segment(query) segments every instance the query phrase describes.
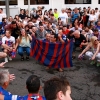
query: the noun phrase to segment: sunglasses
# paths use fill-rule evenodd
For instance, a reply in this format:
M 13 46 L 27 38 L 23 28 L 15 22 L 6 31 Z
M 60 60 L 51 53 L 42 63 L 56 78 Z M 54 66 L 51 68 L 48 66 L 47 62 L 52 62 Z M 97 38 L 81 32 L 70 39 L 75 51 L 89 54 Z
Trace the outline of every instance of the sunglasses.
M 94 40 L 97 41 L 98 41 L 98 39 Z

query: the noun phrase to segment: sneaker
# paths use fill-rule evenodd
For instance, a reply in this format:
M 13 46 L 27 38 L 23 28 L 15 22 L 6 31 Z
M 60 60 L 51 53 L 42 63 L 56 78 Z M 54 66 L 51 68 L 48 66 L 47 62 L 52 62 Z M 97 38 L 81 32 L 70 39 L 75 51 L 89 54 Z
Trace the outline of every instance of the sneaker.
M 5 62 L 8 62 L 8 58 L 6 56 L 5 58 Z
M 91 61 L 90 65 L 94 65 L 96 62 L 95 61 Z
M 8 56 L 9 61 L 13 61 L 12 60 L 11 56 Z
M 21 60 L 22 61 L 24 61 L 24 57 L 22 55 Z
M 100 62 L 97 62 L 97 65 L 95 66 L 100 67 Z
M 26 60 L 29 61 L 29 56 L 26 56 Z

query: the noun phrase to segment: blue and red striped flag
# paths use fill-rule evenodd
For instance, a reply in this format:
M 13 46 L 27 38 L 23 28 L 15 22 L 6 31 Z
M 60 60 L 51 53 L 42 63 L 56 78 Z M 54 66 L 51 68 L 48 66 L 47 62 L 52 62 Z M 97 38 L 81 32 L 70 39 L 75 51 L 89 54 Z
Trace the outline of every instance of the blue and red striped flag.
M 48 66 L 54 68 L 62 68 L 71 67 L 73 66 L 72 61 L 72 55 L 73 43 L 74 42 L 70 41 L 66 43 L 54 43 L 46 42 L 41 40 L 37 40 L 37 39 L 33 37 L 31 45 L 31 49 L 30 56 L 33 57 L 41 63 L 45 65 L 46 66 Z

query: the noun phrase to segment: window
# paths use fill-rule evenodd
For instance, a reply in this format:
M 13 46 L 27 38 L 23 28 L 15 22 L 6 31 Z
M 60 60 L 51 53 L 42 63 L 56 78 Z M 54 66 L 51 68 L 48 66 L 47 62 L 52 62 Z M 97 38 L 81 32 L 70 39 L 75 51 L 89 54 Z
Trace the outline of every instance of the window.
M 65 4 L 91 4 L 91 0 L 65 0 Z
M 9 0 L 9 5 L 17 5 L 17 0 Z M 0 6 L 5 6 L 6 5 L 5 2 L 6 1 L 0 0 Z
M 49 4 L 49 0 L 30 0 L 30 4 L 32 5 L 45 4 Z M 28 0 L 24 0 L 24 5 L 28 5 Z
M 98 4 L 100 4 L 100 0 L 98 0 Z

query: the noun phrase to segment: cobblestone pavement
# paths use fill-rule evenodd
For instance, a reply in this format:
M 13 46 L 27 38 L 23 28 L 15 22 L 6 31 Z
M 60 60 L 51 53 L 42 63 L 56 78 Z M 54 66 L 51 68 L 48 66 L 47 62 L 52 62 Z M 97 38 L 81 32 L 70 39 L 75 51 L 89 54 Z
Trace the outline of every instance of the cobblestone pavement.
M 39 62 L 32 58 L 31 57 L 30 61 L 20 61 L 20 57 L 18 55 L 17 58 L 13 59 L 13 61 L 9 62 L 5 65 L 5 68 L 9 69 L 10 73 L 14 73 L 16 77 L 16 78 L 13 82 L 12 81 L 7 89 L 7 90 L 14 94 L 23 95 L 27 94 L 27 91 L 25 86 L 25 82 L 29 75 L 33 74 L 38 76 L 40 77 L 42 86 L 43 86 L 43 83 L 50 78 L 56 76 L 60 77 L 61 76 L 65 76 L 69 81 L 72 88 L 72 96 L 73 100 L 100 100 L 100 67 L 92 66 L 89 65 L 90 61 L 86 60 L 81 61 L 76 58 L 73 62 L 74 66 L 71 68 L 66 68 L 64 72 L 59 72 L 55 70 L 53 74 L 49 73 L 45 70 L 45 66 L 41 65 Z M 40 92 L 43 96 L 43 91 L 41 91 Z

